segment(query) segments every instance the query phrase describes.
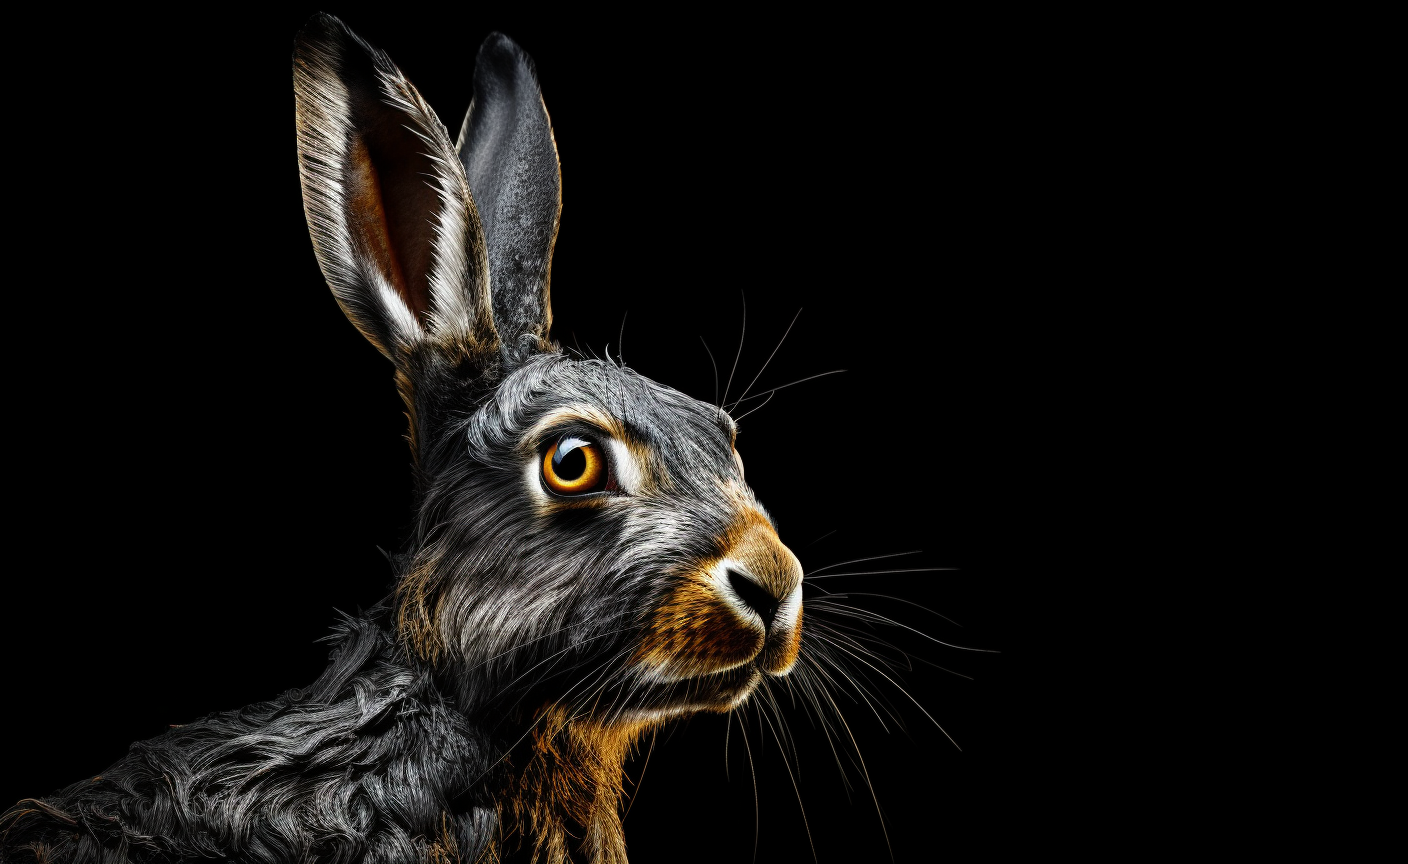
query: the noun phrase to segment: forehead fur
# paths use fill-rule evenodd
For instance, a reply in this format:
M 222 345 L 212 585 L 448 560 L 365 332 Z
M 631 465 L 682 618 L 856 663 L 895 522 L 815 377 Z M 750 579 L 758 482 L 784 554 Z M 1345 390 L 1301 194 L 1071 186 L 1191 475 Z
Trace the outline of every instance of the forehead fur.
M 531 434 L 545 419 L 556 415 L 573 416 L 605 433 L 625 438 L 625 443 L 650 449 L 677 483 L 693 487 L 710 478 L 731 477 L 738 472 L 731 452 L 735 426 L 724 411 L 612 363 L 596 360 L 572 360 L 558 353 L 536 357 L 506 377 L 491 401 L 473 416 L 466 433 L 472 458 L 492 463 L 517 455 L 522 447 L 536 446 Z

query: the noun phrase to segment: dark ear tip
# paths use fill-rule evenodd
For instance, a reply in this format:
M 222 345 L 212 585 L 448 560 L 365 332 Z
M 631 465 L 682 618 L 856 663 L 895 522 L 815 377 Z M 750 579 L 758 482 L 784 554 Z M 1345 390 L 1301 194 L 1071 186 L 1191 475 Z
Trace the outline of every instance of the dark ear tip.
M 480 53 L 490 52 L 499 53 L 510 53 L 520 55 L 524 53 L 514 40 L 502 32 L 495 31 L 490 33 L 481 44 Z
M 374 67 L 384 72 L 399 72 L 389 58 L 380 50 L 360 37 L 347 25 L 336 16 L 325 12 L 318 12 L 310 17 L 295 39 L 295 57 L 322 54 L 328 54 L 340 58 L 334 65 L 342 66 L 342 59 L 349 59 L 360 51 Z
M 338 35 L 350 32 L 345 24 L 335 16 L 321 11 L 312 15 L 300 30 L 297 36 L 297 42 L 302 43 L 310 41 L 327 39 L 331 35 Z
M 531 56 L 509 36 L 497 31 L 489 34 L 481 44 L 475 66 L 491 68 L 501 74 L 508 72 L 525 72 L 536 83 L 536 69 Z
M 318 12 L 311 16 L 297 34 L 294 41 L 294 58 L 314 56 L 327 52 L 330 48 L 335 52 L 343 45 L 355 39 L 350 30 L 340 19 L 328 13 Z

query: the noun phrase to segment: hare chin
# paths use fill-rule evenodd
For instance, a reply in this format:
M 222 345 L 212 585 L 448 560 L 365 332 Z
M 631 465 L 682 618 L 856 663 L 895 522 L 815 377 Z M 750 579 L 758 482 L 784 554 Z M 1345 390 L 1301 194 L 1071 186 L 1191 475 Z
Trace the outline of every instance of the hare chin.
M 748 663 L 723 671 L 672 682 L 653 681 L 637 684 L 631 700 L 636 706 L 625 714 L 629 720 L 658 722 L 681 715 L 706 711 L 723 713 L 743 705 L 762 680 L 764 674 L 754 663 Z

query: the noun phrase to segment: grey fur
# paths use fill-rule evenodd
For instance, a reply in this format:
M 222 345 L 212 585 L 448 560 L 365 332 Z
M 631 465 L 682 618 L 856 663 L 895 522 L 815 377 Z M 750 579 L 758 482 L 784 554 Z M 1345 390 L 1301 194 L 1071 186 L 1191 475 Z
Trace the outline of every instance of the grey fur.
M 493 283 L 494 319 L 501 333 L 506 360 L 515 364 L 546 343 L 551 322 L 549 295 L 550 264 L 560 211 L 560 173 L 555 143 L 531 59 L 505 35 L 492 33 L 481 46 L 476 63 L 473 100 L 463 122 L 457 147 L 481 221 Z

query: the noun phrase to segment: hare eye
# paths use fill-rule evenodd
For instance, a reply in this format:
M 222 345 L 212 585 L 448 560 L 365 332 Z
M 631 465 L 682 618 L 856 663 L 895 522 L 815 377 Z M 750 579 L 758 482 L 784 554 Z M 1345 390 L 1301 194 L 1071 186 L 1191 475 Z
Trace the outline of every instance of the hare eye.
M 568 434 L 559 439 L 545 454 L 542 466 L 542 476 L 549 489 L 561 495 L 580 495 L 600 491 L 607 487 L 608 474 L 606 461 L 600 445 L 579 436 Z

